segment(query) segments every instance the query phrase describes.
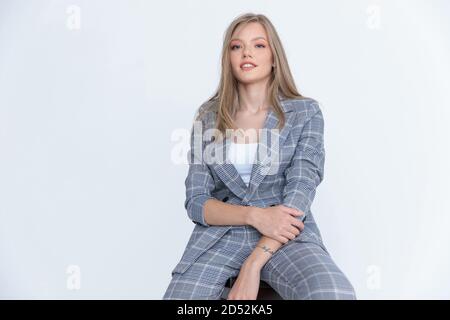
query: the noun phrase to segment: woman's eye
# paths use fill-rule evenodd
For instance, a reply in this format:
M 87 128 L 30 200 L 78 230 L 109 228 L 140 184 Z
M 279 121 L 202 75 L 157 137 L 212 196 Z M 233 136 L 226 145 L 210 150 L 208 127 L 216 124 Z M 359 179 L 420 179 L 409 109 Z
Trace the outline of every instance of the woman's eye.
M 231 50 L 234 50 L 235 47 L 241 47 L 238 45 L 232 45 L 231 48 Z M 259 46 L 263 48 L 265 48 L 265 45 L 261 44 L 257 44 L 256 46 L 258 47 Z

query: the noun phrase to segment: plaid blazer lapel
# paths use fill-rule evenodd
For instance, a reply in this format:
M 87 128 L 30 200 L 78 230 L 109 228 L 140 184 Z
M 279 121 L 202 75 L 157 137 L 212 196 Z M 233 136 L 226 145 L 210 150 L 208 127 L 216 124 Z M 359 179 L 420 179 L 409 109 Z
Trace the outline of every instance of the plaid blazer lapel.
M 212 164 L 212 166 L 220 178 L 229 189 L 237 196 L 242 199 L 245 196 L 247 187 L 245 183 L 242 179 L 240 175 L 237 171 L 235 167 L 232 163 L 228 161 L 227 156 L 223 156 L 224 162 L 216 163 Z M 225 137 L 221 143 L 216 147 L 216 151 L 222 155 L 223 155 L 224 144 L 226 149 L 226 155 L 229 155 L 230 137 Z
M 243 202 L 248 202 L 251 198 L 266 175 L 276 173 L 279 165 L 279 160 L 281 156 L 281 148 L 292 127 L 292 118 L 295 114 L 292 112 L 292 106 L 287 102 L 281 99 L 281 105 L 285 115 L 285 126 L 280 130 L 271 130 L 276 128 L 279 121 L 274 111 L 270 108 L 264 124 L 264 131 L 258 144 L 256 161 L 253 166 L 248 188 L 247 187 Z M 271 156 L 273 152 L 277 152 L 279 157 Z

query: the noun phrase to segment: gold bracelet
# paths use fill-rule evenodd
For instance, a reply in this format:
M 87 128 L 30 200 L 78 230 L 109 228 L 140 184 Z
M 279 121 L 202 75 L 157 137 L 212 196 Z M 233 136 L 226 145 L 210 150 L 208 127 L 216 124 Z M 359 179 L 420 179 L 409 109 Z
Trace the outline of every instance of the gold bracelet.
M 266 252 L 268 252 L 272 254 L 272 256 L 275 252 L 272 250 L 269 249 L 271 248 L 264 246 L 266 245 L 258 245 L 256 246 L 261 248 Z

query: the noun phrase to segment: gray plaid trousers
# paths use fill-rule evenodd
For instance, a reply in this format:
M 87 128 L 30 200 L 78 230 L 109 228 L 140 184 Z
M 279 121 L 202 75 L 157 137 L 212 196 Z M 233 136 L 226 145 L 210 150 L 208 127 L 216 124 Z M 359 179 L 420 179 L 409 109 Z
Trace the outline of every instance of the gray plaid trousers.
M 299 235 L 296 239 L 288 242 L 278 249 L 261 271 L 261 280 L 266 282 L 286 300 L 325 299 L 356 299 L 354 289 L 344 274 L 336 265 L 324 246 L 304 239 Z M 252 251 L 262 235 L 251 226 L 233 226 L 227 233 L 208 250 L 204 253 L 184 272 L 175 272 L 162 299 L 185 300 L 201 299 L 210 300 L 218 300 L 221 296 L 228 278 L 238 275 L 241 266 L 247 257 Z

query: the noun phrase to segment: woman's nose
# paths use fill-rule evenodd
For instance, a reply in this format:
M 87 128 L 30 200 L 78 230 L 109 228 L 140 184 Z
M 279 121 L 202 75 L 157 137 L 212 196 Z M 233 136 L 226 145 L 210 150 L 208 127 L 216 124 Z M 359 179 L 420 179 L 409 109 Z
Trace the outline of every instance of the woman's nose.
M 245 47 L 243 51 L 244 57 L 248 57 L 251 56 L 250 48 L 249 47 Z

